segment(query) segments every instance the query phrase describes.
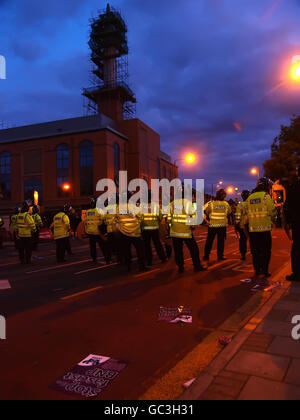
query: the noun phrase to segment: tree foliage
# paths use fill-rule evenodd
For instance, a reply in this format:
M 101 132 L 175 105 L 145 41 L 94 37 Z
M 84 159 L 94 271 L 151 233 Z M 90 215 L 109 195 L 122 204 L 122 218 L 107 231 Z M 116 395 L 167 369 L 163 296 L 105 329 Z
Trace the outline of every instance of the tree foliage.
M 291 118 L 291 122 L 290 126 L 281 126 L 281 133 L 275 138 L 271 148 L 271 158 L 264 163 L 264 167 L 265 175 L 274 181 L 279 180 L 287 182 L 294 182 L 296 175 L 296 169 L 300 163 L 300 116 L 295 115 Z

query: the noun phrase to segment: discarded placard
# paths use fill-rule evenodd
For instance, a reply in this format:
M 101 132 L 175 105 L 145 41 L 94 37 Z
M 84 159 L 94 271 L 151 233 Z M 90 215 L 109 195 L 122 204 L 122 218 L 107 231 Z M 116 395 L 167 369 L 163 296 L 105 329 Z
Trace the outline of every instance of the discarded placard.
M 232 338 L 223 336 L 224 337 L 220 337 L 219 340 L 219 344 L 223 346 L 226 346 L 232 342 Z
M 6 290 L 11 289 L 11 286 L 8 280 L 0 280 L 0 290 Z
M 184 306 L 180 306 L 175 308 L 165 307 L 161 306 L 160 309 L 158 320 L 159 321 L 171 323 L 192 323 L 192 312 L 191 308 L 185 308 Z
M 249 284 L 252 282 L 252 279 L 244 279 L 240 281 L 242 282 L 240 283 Z
M 183 387 L 187 389 L 196 381 L 196 378 L 194 378 L 190 380 L 183 384 Z
M 109 357 L 101 356 L 92 354 L 82 361 L 74 368 L 68 372 L 60 379 L 50 386 L 51 389 L 62 392 L 87 398 L 94 397 L 100 394 L 120 373 L 127 365 L 127 362 L 113 359 Z

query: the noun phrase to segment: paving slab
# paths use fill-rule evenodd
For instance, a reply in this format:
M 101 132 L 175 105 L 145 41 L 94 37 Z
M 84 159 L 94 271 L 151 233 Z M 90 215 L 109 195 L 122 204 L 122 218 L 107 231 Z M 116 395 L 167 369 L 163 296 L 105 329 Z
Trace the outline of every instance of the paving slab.
M 257 328 L 256 332 L 259 333 L 267 333 L 275 336 L 276 335 L 278 336 L 291 337 L 291 333 L 293 326 L 291 323 L 286 322 L 274 321 L 270 320 L 266 320 Z
M 295 385 L 296 385 L 300 386 L 300 359 L 293 359 L 290 368 L 286 377 L 285 382 Z
M 298 387 L 284 383 L 256 377 L 251 377 L 241 393 L 238 400 L 267 400 L 278 401 L 295 400 L 300 401 L 300 387 Z
M 292 338 L 282 337 L 276 337 L 271 344 L 268 350 L 268 353 L 270 353 L 282 356 L 296 358 L 300 359 L 300 341 L 293 340 Z
M 285 301 L 281 300 L 274 306 L 275 311 L 276 310 L 278 309 L 283 310 L 287 310 L 291 312 L 298 312 L 300 315 L 300 302 Z
M 289 365 L 290 360 L 286 357 L 280 357 L 268 354 L 251 352 L 247 351 L 240 351 L 227 366 L 225 370 L 236 372 L 263 377 L 276 380 L 283 380 Z

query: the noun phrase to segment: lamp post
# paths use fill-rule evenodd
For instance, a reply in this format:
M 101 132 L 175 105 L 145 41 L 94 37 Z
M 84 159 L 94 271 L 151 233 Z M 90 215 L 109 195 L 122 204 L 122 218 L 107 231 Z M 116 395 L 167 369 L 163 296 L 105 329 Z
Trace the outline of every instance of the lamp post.
M 259 168 L 255 168 L 257 167 L 253 168 L 252 168 L 250 172 L 252 175 L 257 175 L 257 178 L 260 179 L 260 172 Z

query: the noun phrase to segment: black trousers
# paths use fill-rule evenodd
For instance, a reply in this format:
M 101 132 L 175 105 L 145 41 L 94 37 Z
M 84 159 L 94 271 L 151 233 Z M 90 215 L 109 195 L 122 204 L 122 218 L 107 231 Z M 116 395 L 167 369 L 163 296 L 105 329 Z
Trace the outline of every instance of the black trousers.
M 57 262 L 59 263 L 64 261 L 65 259 L 65 255 L 66 251 L 67 243 L 68 238 L 62 238 L 56 240 L 56 254 Z
M 291 256 L 292 260 L 292 267 L 294 275 L 300 279 L 300 223 L 298 223 L 292 225 L 293 243 Z
M 153 259 L 152 246 L 152 241 L 154 245 L 157 253 L 157 254 L 161 261 L 166 261 L 166 255 L 159 237 L 159 230 L 157 229 L 155 230 L 149 230 L 143 231 L 143 232 L 142 236 L 144 241 L 146 258 L 147 264 L 151 266 L 152 264 Z
M 19 248 L 18 246 L 20 262 L 23 263 L 25 263 L 26 261 L 27 264 L 31 262 L 32 250 L 32 239 L 31 237 L 29 238 L 20 238 L 19 241 Z
M 123 263 L 122 254 L 120 234 L 119 232 L 115 231 L 116 232 L 111 232 L 107 233 L 108 242 L 108 246 L 111 254 L 111 256 L 116 254 L 117 260 L 119 263 Z
M 258 232 L 250 233 L 250 243 L 251 251 L 253 259 L 253 264 L 255 271 L 257 275 L 264 274 L 269 274 L 269 266 L 271 258 L 272 246 L 272 236 L 270 231 L 266 232 Z
M 96 247 L 97 243 L 98 245 L 101 250 L 107 264 L 111 263 L 111 253 L 110 249 L 109 244 L 108 242 L 103 241 L 99 235 L 89 235 L 90 249 L 90 253 L 92 258 L 96 263 L 97 259 L 97 251 Z
M 67 255 L 72 255 L 71 242 L 71 238 L 70 236 L 66 238 L 66 252 L 69 254 Z
M 201 263 L 199 254 L 199 250 L 197 242 L 195 241 L 194 237 L 188 239 L 176 238 L 172 238 L 175 255 L 175 261 L 178 267 L 181 268 L 184 266 L 184 262 L 183 245 L 185 244 L 188 248 L 190 252 L 191 258 L 192 258 L 194 267 L 197 268 L 201 267 Z
M 211 252 L 216 235 L 218 241 L 217 245 L 217 251 L 218 259 L 220 259 L 224 257 L 225 242 L 227 234 L 227 230 L 226 227 L 222 227 L 218 228 L 209 227 L 208 230 L 208 234 L 205 249 L 205 259 L 208 260 Z
M 247 252 L 247 242 L 248 240 L 246 235 L 244 229 L 240 228 L 238 228 L 238 231 L 240 235 L 239 246 L 240 252 L 242 256 L 246 256 Z
M 35 252 L 38 248 L 39 234 L 39 230 L 38 230 L 32 234 L 32 248 Z
M 120 243 L 122 251 L 122 255 L 129 270 L 131 266 L 131 248 L 132 244 L 135 247 L 138 260 L 139 269 L 144 271 L 145 267 L 145 252 L 144 243 L 141 237 L 131 237 L 124 235 L 120 232 Z

